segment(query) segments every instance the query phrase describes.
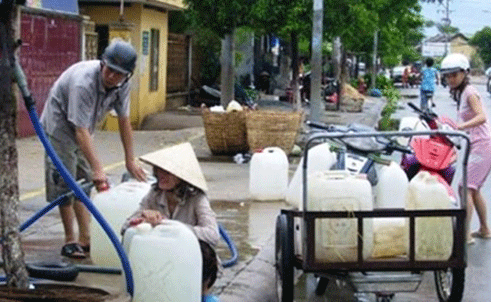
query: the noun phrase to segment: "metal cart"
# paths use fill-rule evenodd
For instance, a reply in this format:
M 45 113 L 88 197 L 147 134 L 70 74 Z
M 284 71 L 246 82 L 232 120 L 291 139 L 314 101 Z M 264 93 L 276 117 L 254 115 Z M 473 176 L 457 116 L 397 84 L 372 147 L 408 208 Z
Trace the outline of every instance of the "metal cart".
M 301 270 L 305 273 L 312 273 L 319 277 L 316 291 L 316 295 L 322 295 L 326 289 L 329 278 L 342 278 L 350 284 L 355 292 L 377 293 L 377 301 L 390 301 L 396 292 L 415 291 L 421 282 L 424 271 L 434 271 L 437 294 L 440 301 L 461 301 L 464 289 L 466 261 L 465 220 L 466 212 L 466 194 L 463 194 L 459 209 L 432 210 L 376 209 L 372 211 L 343 212 L 339 211 L 308 211 L 307 166 L 309 149 L 318 143 L 334 139 L 348 137 L 390 137 L 402 136 L 407 137 L 438 134 L 456 137 L 465 142 L 465 149 L 461 148 L 461 156 L 464 193 L 467 189 L 466 184 L 467 177 L 466 172 L 470 142 L 468 136 L 461 132 L 449 131 L 420 131 L 394 132 L 324 133 L 315 133 L 311 135 L 306 144 L 303 163 L 303 210 L 282 209 L 276 220 L 275 264 L 276 268 L 278 297 L 280 302 L 293 301 L 294 293 L 294 269 Z M 316 260 L 316 219 L 356 218 L 358 234 L 363 234 L 364 219 L 403 217 L 409 220 L 409 251 L 406 257 L 382 259 L 363 259 L 363 236 L 357 236 L 357 261 L 347 262 L 326 262 Z M 453 232 L 454 236 L 452 254 L 447 261 L 422 261 L 415 259 L 415 220 L 419 217 L 451 217 L 453 222 Z M 300 233 L 303 257 L 295 253 L 294 243 Z M 301 233 L 294 229 L 294 221 L 301 221 Z

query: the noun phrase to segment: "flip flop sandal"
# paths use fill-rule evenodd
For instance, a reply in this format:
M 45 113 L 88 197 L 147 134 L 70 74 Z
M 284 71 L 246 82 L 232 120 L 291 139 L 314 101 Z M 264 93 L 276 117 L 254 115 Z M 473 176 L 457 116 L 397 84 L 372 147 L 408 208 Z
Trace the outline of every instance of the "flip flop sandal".
M 491 239 L 491 234 L 486 234 L 486 235 L 480 232 L 480 231 L 476 231 L 471 233 L 471 236 L 475 238 L 487 239 Z
M 90 245 L 86 245 L 88 246 L 81 246 L 81 247 L 85 254 L 86 253 L 90 253 Z
M 61 250 L 61 255 L 67 257 L 75 259 L 83 259 L 87 258 L 82 247 L 77 243 L 70 243 L 65 245 L 64 245 Z

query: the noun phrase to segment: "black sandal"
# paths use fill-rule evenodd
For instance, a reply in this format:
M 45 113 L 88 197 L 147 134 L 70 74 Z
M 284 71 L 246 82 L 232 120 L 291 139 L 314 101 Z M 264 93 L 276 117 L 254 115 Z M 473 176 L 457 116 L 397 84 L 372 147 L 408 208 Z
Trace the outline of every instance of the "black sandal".
M 68 243 L 63 246 L 61 250 L 61 255 L 67 257 L 75 259 L 83 259 L 87 258 L 82 247 L 77 243 Z
M 88 246 L 81 246 L 81 247 L 85 254 L 86 253 L 90 253 L 90 245 L 86 245 Z

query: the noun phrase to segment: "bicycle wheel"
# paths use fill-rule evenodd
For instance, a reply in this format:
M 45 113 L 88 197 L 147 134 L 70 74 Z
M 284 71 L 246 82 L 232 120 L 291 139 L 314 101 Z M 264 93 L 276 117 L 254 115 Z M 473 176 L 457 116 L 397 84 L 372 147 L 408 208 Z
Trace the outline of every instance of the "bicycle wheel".
M 449 268 L 445 270 L 434 271 L 435 283 L 438 297 L 440 302 L 457 302 L 462 300 L 464 288 L 465 280 L 465 269 L 457 268 Z
M 293 288 L 294 284 L 293 279 L 294 275 L 293 256 L 293 228 L 289 227 L 288 220 L 285 214 L 281 214 L 277 216 L 276 226 L 275 249 L 276 284 L 278 301 L 281 302 L 293 302 L 294 289 Z

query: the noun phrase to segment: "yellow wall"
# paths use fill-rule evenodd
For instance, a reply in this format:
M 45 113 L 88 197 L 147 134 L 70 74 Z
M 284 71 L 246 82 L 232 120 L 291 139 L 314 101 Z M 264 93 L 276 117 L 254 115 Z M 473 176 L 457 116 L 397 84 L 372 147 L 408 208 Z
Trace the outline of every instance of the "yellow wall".
M 87 15 L 98 25 L 110 25 L 110 38 L 117 37 L 129 37 L 130 41 L 137 51 L 138 56 L 138 60 L 134 74 L 131 80 L 132 84 L 131 101 L 131 121 L 134 128 L 138 128 L 141 123 L 146 116 L 164 109 L 166 101 L 166 82 L 167 60 L 168 20 L 168 15 L 166 11 L 144 8 L 142 4 L 134 3 L 124 9 L 124 21 L 132 26 L 121 27 L 117 26 L 119 18 L 119 6 L 89 6 L 83 7 L 83 14 Z M 149 33 L 151 28 L 158 29 L 160 33 L 159 46 L 159 82 L 157 91 L 149 92 L 149 55 L 142 55 L 142 31 L 148 31 Z M 117 130 L 117 122 L 116 118 L 109 115 L 102 126 L 103 129 L 112 130 Z
M 150 93 L 150 71 L 149 67 L 150 63 L 150 53 L 146 56 L 141 55 L 140 66 L 140 73 L 141 77 L 140 82 L 140 99 L 145 101 L 139 102 L 139 111 L 141 116 L 146 116 L 149 114 L 164 110 L 166 103 L 166 85 L 167 63 L 168 26 L 168 13 L 163 14 L 154 10 L 144 9 L 143 16 L 141 24 L 140 39 L 144 31 L 148 32 L 150 39 L 150 29 L 158 29 L 160 34 L 159 43 L 159 71 L 158 90 Z M 138 121 L 140 125 L 142 120 Z
M 474 55 L 476 51 L 474 47 L 470 46 L 466 40 L 461 37 L 457 37 L 451 41 L 451 52 L 454 53 L 459 53 L 463 54 L 468 58 L 470 59 Z

